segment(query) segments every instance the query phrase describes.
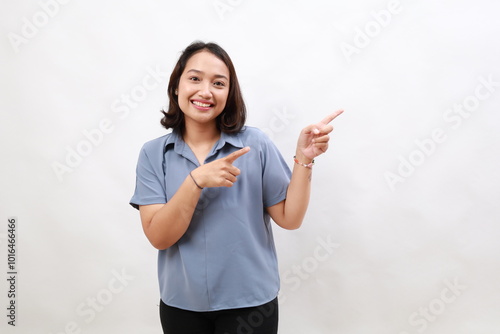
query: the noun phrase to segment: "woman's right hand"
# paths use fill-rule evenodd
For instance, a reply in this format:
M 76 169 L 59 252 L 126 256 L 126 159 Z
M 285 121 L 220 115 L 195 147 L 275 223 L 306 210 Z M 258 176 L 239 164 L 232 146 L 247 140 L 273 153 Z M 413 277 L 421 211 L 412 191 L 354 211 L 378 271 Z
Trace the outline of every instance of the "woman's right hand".
M 237 167 L 233 166 L 234 161 L 250 151 L 250 147 L 246 147 L 232 153 L 225 157 L 203 165 L 197 168 L 191 172 L 192 177 L 193 177 L 198 185 L 203 188 L 208 187 L 232 187 L 237 180 L 237 176 L 241 173 Z

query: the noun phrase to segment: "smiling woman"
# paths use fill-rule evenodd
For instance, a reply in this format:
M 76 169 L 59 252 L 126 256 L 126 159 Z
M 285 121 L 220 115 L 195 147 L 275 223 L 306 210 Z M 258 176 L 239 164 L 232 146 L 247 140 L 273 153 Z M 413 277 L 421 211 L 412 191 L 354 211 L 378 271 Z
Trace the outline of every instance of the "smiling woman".
M 298 139 L 293 174 L 277 148 L 263 132 L 255 128 L 245 126 L 246 111 L 234 67 L 227 53 L 216 44 L 196 42 L 192 44 L 184 51 L 174 69 L 168 86 L 169 106 L 161 122 L 171 133 L 146 143 L 141 151 L 137 168 L 136 190 L 129 204 L 139 210 L 144 233 L 154 247 L 158 249 L 158 274 L 160 286 L 160 317 L 164 332 L 169 334 L 196 333 L 235 333 L 276 334 L 278 326 L 278 295 L 280 283 L 271 220 L 287 230 L 300 227 L 309 202 L 313 158 L 327 151 L 330 131 L 334 128 L 329 124 L 341 111 L 329 115 L 324 120 L 303 129 Z
M 177 92 L 179 108 L 184 112 L 185 127 L 196 126 L 187 123 L 193 122 L 196 123 L 204 123 L 211 122 L 216 123 L 216 119 L 223 111 L 225 107 L 228 95 L 229 87 L 229 74 L 226 65 L 218 58 L 212 54 L 206 51 L 202 51 L 191 57 L 186 66 L 186 69 L 180 79 Z
M 210 84 L 214 88 L 210 90 L 220 98 L 225 95 L 222 108 L 215 121 L 218 129 L 227 133 L 236 133 L 240 131 L 246 120 L 246 107 L 242 95 L 234 66 L 230 58 L 224 50 L 214 43 L 195 42 L 186 48 L 177 63 L 171 75 L 168 89 L 169 107 L 167 112 L 163 111 L 164 117 L 161 123 L 166 129 L 184 127 L 184 114 L 181 109 L 181 104 L 185 105 L 187 101 L 183 100 L 184 95 L 178 96 L 179 92 L 184 87 L 193 89 L 202 85 L 206 90 Z M 200 95 L 188 103 L 196 103 L 200 107 L 207 107 L 199 104 L 213 104 L 213 101 L 206 101 Z M 219 110 L 223 101 L 219 101 Z M 204 72 L 201 67 L 205 68 Z

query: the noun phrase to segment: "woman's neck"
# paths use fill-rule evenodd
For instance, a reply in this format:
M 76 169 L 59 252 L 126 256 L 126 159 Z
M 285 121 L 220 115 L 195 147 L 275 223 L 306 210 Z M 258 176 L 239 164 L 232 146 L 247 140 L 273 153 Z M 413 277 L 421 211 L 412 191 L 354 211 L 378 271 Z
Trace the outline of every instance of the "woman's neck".
M 214 123 L 213 126 L 194 124 L 186 124 L 183 133 L 183 139 L 190 147 L 195 148 L 193 147 L 213 146 L 213 144 L 219 140 L 220 136 L 220 131 Z

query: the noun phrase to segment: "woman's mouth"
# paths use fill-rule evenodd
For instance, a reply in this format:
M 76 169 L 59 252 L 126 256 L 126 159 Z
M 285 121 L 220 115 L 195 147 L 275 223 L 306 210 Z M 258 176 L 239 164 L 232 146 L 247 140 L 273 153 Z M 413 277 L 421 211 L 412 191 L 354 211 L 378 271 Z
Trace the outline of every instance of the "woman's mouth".
M 207 110 L 213 107 L 215 105 L 209 102 L 211 101 L 209 101 L 191 100 L 191 102 L 195 107 L 196 108 L 202 110 Z

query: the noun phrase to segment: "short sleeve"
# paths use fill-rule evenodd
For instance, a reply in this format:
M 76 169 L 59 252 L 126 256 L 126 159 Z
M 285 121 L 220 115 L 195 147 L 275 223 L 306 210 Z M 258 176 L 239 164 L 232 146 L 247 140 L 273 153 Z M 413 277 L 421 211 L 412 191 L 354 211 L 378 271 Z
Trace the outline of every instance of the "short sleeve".
M 263 167 L 262 165 L 263 195 L 263 201 L 264 207 L 269 207 L 279 203 L 285 199 L 287 190 L 290 182 L 291 174 L 290 168 L 289 168 L 275 144 L 263 133 L 263 141 L 262 160 Z
M 160 204 L 166 203 L 166 194 L 163 173 L 163 160 L 162 151 L 156 152 L 149 150 L 146 144 L 141 150 L 138 161 L 136 171 L 136 184 L 135 191 L 129 203 L 135 208 L 138 209 L 139 205 Z

